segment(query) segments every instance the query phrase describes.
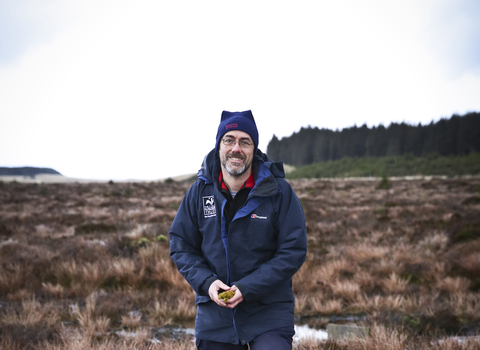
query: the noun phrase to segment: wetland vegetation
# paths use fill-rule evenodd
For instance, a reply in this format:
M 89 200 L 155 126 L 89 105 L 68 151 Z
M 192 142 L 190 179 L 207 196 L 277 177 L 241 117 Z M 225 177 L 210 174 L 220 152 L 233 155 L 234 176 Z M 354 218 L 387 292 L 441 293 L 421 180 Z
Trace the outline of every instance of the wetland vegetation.
M 191 182 L 135 183 L 44 184 L 0 182 L 0 349 L 193 349 L 192 336 L 186 332 L 181 336 L 162 331 L 170 327 L 192 327 L 196 314 L 193 292 L 176 269 L 169 257 L 168 231 L 180 202 Z M 480 179 L 472 178 L 421 178 L 413 180 L 389 179 L 381 186 L 381 179 L 350 180 L 294 179 L 289 180 L 301 201 L 306 214 L 309 250 L 305 264 L 294 277 L 297 324 L 324 329 L 329 322 L 348 323 L 371 327 L 371 337 L 344 342 L 307 340 L 293 344 L 295 349 L 480 349 L 479 340 L 467 340 L 463 343 L 444 337 L 478 335 L 480 325 Z

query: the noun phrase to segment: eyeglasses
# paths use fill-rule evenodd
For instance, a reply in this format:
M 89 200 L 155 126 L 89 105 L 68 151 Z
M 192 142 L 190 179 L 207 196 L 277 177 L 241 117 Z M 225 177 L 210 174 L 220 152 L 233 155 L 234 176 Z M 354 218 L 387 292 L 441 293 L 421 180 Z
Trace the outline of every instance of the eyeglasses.
M 252 147 L 253 145 L 253 143 L 248 140 L 238 140 L 238 141 L 231 138 L 223 138 L 222 140 L 223 144 L 227 147 L 232 147 L 236 144 L 238 143 L 241 148 L 248 149 Z

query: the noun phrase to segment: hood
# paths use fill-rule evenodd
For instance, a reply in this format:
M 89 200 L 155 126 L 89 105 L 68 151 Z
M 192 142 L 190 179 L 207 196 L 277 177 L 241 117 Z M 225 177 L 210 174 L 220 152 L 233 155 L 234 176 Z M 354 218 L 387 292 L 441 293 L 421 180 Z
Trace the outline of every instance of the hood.
M 284 178 L 285 176 L 283 162 L 275 162 L 269 158 L 269 156 L 259 150 L 257 150 L 256 157 L 256 159 L 259 158 L 267 169 L 269 169 L 272 175 L 277 178 Z
M 218 152 L 214 149 L 206 155 L 198 172 L 197 177 L 203 180 L 207 183 L 213 183 L 215 178 L 217 177 L 221 169 Z M 276 178 L 284 178 L 285 174 L 283 164 L 282 162 L 275 162 L 270 159 L 268 155 L 257 149 L 253 162 L 252 167 L 254 167 L 255 163 L 259 163 L 269 170 L 271 174 Z

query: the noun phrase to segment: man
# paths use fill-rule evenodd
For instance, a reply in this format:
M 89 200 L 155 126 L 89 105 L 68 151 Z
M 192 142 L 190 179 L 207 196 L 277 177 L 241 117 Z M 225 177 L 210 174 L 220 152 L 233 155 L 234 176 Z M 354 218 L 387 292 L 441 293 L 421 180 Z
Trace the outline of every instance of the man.
M 215 148 L 206 156 L 198 173 L 198 179 L 185 195 L 170 230 L 170 254 L 178 269 L 196 293 L 197 314 L 195 328 L 197 349 L 230 349 L 275 350 L 292 349 L 292 338 L 294 334 L 294 298 L 292 290 L 292 276 L 303 264 L 307 252 L 305 219 L 300 202 L 284 177 L 283 165 L 272 161 L 258 149 L 258 131 L 251 111 L 233 112 L 223 111 L 218 129 Z M 222 302 L 218 292 L 235 291 L 231 299 Z

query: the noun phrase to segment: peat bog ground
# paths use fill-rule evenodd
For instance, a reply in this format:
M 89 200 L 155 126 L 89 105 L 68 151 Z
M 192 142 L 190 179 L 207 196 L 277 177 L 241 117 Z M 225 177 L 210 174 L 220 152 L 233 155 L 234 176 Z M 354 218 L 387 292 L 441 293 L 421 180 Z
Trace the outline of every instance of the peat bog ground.
M 171 327 L 192 327 L 195 318 L 194 293 L 176 270 L 169 257 L 168 231 L 181 201 L 191 182 L 34 184 L 30 183 L 0 182 L 0 349 L 192 349 L 192 336 L 178 337 L 166 331 Z M 289 181 L 303 204 L 307 222 L 309 252 L 305 264 L 294 277 L 294 290 L 296 297 L 296 323 L 324 329 L 328 323 L 347 323 L 371 327 L 372 333 L 369 339 L 356 339 L 346 343 L 306 341 L 294 344 L 294 349 L 465 349 L 480 348 L 479 341 L 467 341 L 462 344 L 444 337 L 456 335 L 467 336 L 480 334 L 480 178 L 449 179 L 432 178 L 428 179 L 386 181 L 379 187 L 379 180 L 342 180 L 303 179 Z

